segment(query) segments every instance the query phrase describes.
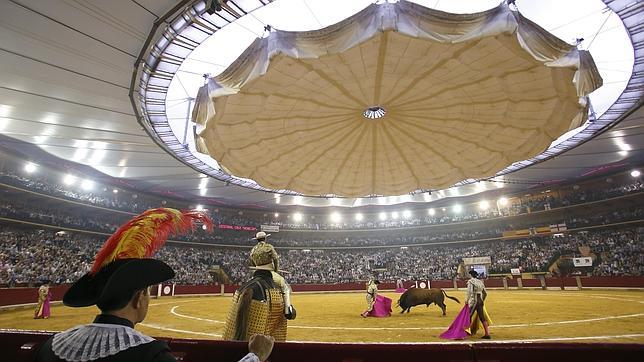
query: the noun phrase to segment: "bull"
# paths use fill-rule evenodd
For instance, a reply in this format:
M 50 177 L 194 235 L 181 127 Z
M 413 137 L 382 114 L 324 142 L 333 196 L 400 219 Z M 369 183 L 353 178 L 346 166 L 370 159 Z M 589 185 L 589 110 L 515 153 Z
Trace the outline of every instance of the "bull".
M 446 306 L 444 302 L 445 298 L 446 297 L 455 301 L 460 304 L 460 302 L 457 298 L 447 295 L 445 291 L 439 288 L 426 289 L 422 288 L 411 288 L 403 293 L 398 301 L 397 305 L 402 309 L 401 314 L 405 312 L 409 313 L 410 309 L 415 306 L 424 304 L 428 307 L 433 303 L 439 306 L 442 310 L 443 316 L 446 316 Z

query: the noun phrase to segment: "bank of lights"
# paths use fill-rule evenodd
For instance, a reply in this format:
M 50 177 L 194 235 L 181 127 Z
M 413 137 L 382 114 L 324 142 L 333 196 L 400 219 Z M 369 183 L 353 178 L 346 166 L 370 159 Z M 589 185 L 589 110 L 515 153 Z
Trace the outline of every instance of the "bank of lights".
M 341 215 L 337 212 L 333 212 L 332 214 L 331 212 L 330 218 L 332 222 L 337 223 L 341 221 Z
M 482 210 L 487 210 L 489 207 L 490 206 L 488 201 L 484 200 L 479 202 L 479 208 Z
M 81 182 L 81 188 L 86 191 L 92 190 L 94 186 L 94 182 L 86 179 Z
M 456 213 L 461 213 L 463 210 L 462 206 L 458 204 L 457 204 L 453 206 L 453 211 Z
M 26 164 L 25 165 L 24 170 L 28 173 L 32 173 L 36 171 L 37 167 L 37 165 L 33 163 L 29 162 Z
M 279 213 L 275 213 L 274 216 L 275 218 L 279 217 Z
M 293 216 L 293 220 L 296 222 L 301 222 L 303 218 L 302 214 L 300 213 L 295 213 Z
M 410 210 L 404 210 L 402 214 L 405 219 L 407 219 L 411 217 L 411 215 L 412 215 Z
M 638 170 L 635 170 L 631 171 L 630 175 L 635 178 L 639 177 L 641 174 L 642 173 Z
M 506 206 L 508 203 L 508 199 L 506 197 L 502 197 L 498 200 L 498 204 L 501 206 Z
M 431 216 L 434 216 L 436 212 L 435 209 L 431 208 L 428 210 L 428 214 Z
M 387 219 L 387 216 L 385 212 L 381 212 L 380 214 L 379 212 L 379 218 L 382 222 L 383 221 Z
M 203 205 L 197 205 L 195 209 L 198 211 L 203 211 L 204 209 Z
M 78 179 L 74 176 L 70 174 L 67 174 L 63 179 L 64 184 L 69 185 L 73 185 L 77 180 Z
M 359 213 L 358 212 L 355 216 L 355 220 L 358 221 L 362 221 L 364 218 L 363 214 Z

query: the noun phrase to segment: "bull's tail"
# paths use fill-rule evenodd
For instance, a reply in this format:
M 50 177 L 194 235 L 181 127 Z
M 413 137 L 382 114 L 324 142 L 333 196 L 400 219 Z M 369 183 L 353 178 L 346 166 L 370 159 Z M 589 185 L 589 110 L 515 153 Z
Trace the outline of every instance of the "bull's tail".
M 453 300 L 459 304 L 460 304 L 459 298 L 458 300 L 457 298 L 447 295 L 446 292 L 443 290 L 441 290 L 445 297 L 446 297 Z

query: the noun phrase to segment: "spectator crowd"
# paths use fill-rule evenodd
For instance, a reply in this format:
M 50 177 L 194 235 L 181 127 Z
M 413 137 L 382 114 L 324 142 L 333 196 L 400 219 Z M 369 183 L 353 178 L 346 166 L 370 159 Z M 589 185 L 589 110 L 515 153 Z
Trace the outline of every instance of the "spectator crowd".
M 644 276 L 644 228 L 569 233 L 562 236 L 534 237 L 510 241 L 483 242 L 467 245 L 452 245 L 400 248 L 333 250 L 318 250 L 314 249 L 294 250 L 278 249 L 282 268 L 290 273 L 286 276 L 292 284 L 315 283 L 338 283 L 362 281 L 374 275 L 383 280 L 407 280 L 450 279 L 455 277 L 460 259 L 467 257 L 491 256 L 490 273 L 508 273 L 511 268 L 519 268 L 527 272 L 545 272 L 560 255 L 580 256 L 585 248 L 589 248 L 595 260 L 591 274 L 620 276 L 631 275 Z M 80 234 L 56 233 L 40 230 L 28 230 L 3 227 L 0 233 L 0 285 L 32 285 L 47 278 L 54 283 L 69 283 L 77 279 L 90 268 L 94 257 L 103 241 L 101 237 Z M 209 271 L 216 265 L 220 266 L 235 284 L 250 278 L 248 249 L 233 248 L 194 247 L 167 245 L 157 254 L 158 258 L 167 262 L 174 268 L 177 274 L 173 281 L 180 284 L 206 284 L 212 281 Z M 79 261 L 72 264 L 69 260 Z

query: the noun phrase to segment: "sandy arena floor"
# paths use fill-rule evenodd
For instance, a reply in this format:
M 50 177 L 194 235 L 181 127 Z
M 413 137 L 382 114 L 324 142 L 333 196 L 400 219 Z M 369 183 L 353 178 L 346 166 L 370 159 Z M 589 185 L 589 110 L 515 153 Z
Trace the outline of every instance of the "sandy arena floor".
M 493 323 L 491 331 L 494 340 L 594 342 L 629 342 L 644 343 L 644 291 L 620 291 L 604 290 L 582 291 L 501 291 L 491 290 L 487 304 Z M 327 293 L 323 294 L 294 294 L 292 300 L 297 309 L 297 319 L 289 323 L 288 340 L 293 341 L 356 342 L 429 342 L 444 341 L 437 337 L 451 322 L 462 306 L 446 298 L 448 317 L 442 317 L 439 308 L 433 305 L 428 308 L 421 306 L 413 308 L 409 314 L 401 315 L 395 310 L 390 318 L 363 318 L 359 316 L 365 307 L 364 293 Z M 136 328 L 152 336 L 206 339 L 220 339 L 230 300 L 229 296 L 210 297 L 168 297 L 151 300 L 148 318 L 140 325 Z M 57 305 L 52 308 L 52 318 L 45 320 L 33 320 L 31 309 L 0 312 L 0 328 L 60 331 L 78 324 L 90 322 L 98 311 L 94 308 L 75 309 Z M 447 293 L 463 301 L 465 295 L 464 291 L 451 291 Z M 400 294 L 384 293 L 396 302 Z

